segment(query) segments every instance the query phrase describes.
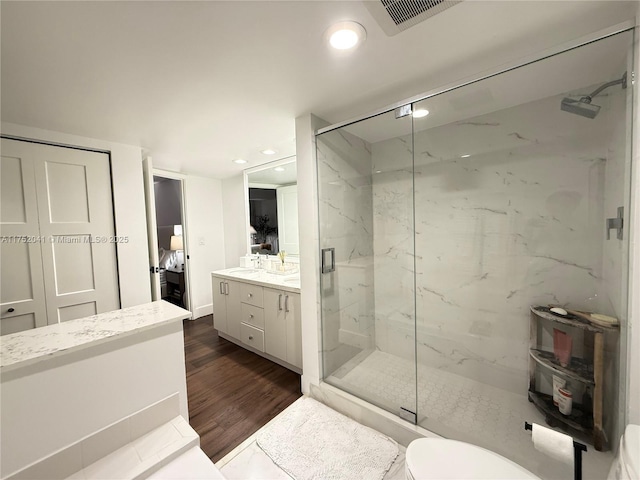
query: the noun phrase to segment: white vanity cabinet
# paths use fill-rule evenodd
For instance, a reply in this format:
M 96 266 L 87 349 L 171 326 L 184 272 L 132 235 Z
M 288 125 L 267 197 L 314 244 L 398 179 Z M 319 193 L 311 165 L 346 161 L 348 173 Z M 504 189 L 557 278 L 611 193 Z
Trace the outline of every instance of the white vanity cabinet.
M 253 278 L 243 278 L 238 275 L 234 281 L 228 278 L 236 276 L 239 268 L 226 271 L 212 272 L 212 281 L 214 325 L 220 336 L 299 373 L 302 368 L 300 300 L 299 288 L 292 286 L 278 278 L 274 280 L 266 273 L 258 277 L 254 273 Z
M 214 322 L 214 328 L 235 338 L 240 338 L 241 298 L 241 283 L 220 277 L 212 276 L 212 283 Z
M 301 343 L 300 294 L 286 291 L 264 288 L 264 295 L 265 352 L 278 358 L 282 359 L 298 368 L 302 367 Z

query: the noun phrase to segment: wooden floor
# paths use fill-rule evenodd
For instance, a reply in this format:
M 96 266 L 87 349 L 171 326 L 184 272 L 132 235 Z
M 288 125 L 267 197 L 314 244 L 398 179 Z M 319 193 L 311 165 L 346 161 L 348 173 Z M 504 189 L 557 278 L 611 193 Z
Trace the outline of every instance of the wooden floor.
M 216 462 L 301 396 L 299 375 L 291 371 L 219 337 L 212 325 L 212 316 L 207 316 L 193 321 L 185 319 L 184 326 L 188 402 L 191 425 L 200 436 L 201 448 L 212 460 Z

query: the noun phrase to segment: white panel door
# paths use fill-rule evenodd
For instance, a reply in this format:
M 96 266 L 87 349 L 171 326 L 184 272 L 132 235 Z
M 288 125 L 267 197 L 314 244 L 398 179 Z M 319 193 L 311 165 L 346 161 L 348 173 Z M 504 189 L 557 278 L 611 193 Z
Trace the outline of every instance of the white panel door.
M 43 268 L 48 324 L 55 323 L 118 309 L 119 303 L 116 250 L 116 241 L 129 241 L 126 237 L 115 237 L 109 159 L 108 154 L 32 143 L 20 142 L 26 154 L 33 157 L 40 228 L 40 234 L 47 240 L 42 245 Z
M 278 223 L 278 241 L 280 250 L 292 254 L 299 254 L 298 225 L 298 210 L 297 185 L 276 188 L 277 201 Z
M 1 267 L 0 282 L 0 334 L 7 334 L 42 326 L 47 324 L 43 278 L 41 248 L 42 238 L 39 229 L 33 159 L 23 155 L 18 142 L 2 139 L 2 154 L 0 162 L 0 194 L 1 198 L 0 211 L 0 263 Z

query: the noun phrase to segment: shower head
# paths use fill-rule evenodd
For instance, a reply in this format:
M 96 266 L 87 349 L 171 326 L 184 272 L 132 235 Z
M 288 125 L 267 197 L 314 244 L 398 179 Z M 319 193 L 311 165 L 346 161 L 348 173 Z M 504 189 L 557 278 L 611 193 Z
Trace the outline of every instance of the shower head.
M 581 97 L 579 100 L 572 99 L 568 97 L 563 98 L 561 102 L 561 110 L 588 118 L 592 119 L 596 117 L 601 107 L 597 105 L 591 104 L 592 98 L 605 89 L 615 85 L 621 84 L 623 89 L 626 89 L 627 85 L 627 72 L 624 72 L 622 78 L 606 83 L 598 88 L 589 95 Z
M 590 103 L 590 97 L 583 97 L 579 100 L 572 99 L 567 97 L 562 99 L 561 105 L 561 109 L 564 111 L 586 117 L 592 119 L 597 115 L 601 107 Z

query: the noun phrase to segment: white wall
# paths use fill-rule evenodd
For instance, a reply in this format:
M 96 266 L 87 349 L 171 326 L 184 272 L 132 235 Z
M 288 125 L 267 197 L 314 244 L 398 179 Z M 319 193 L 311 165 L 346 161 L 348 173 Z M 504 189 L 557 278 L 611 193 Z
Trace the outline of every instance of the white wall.
M 297 163 L 298 207 L 300 254 L 301 303 L 301 319 L 303 364 L 302 387 L 303 393 L 310 394 L 311 385 L 319 385 L 321 377 L 320 311 L 319 272 L 319 250 L 317 191 L 316 149 L 314 131 L 328 124 L 310 113 L 296 118 L 296 151 Z
M 223 213 L 224 229 L 225 257 L 225 267 L 228 268 L 239 266 L 239 259 L 247 253 L 247 239 L 245 236 L 247 231 L 246 224 L 244 175 L 242 174 L 222 180 L 222 196 L 224 207 Z
M 212 296 L 210 272 L 225 268 L 225 240 L 223 220 L 222 180 L 188 175 L 185 180 L 185 208 L 187 231 L 188 252 L 189 256 L 188 265 L 191 299 L 190 306 L 194 319 L 212 313 Z
M 150 281 L 148 271 L 148 248 L 146 226 L 145 202 L 143 185 L 141 148 L 112 142 L 34 128 L 3 122 L 1 128 L 2 134 L 51 143 L 109 151 L 111 162 L 116 235 L 128 237 L 129 243 L 118 243 L 116 247 L 118 267 L 121 307 L 133 306 L 151 301 Z

